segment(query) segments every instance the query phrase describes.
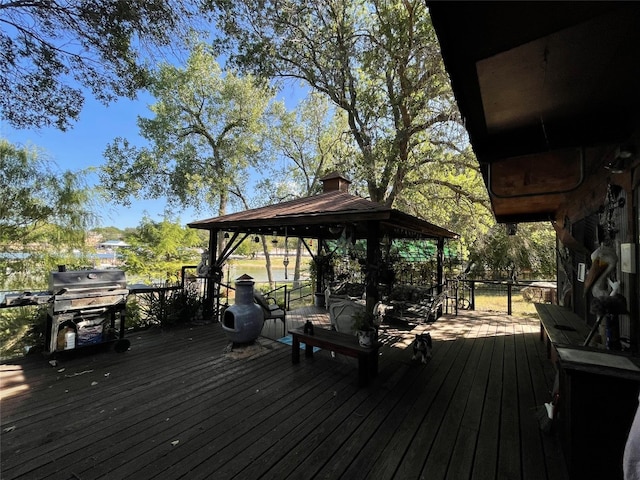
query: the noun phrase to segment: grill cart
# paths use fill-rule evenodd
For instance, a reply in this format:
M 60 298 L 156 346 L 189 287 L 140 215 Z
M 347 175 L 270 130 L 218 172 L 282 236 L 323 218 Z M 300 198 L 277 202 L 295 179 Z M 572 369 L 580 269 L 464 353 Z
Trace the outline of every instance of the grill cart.
M 49 353 L 80 348 L 114 341 L 116 351 L 127 351 L 130 342 L 124 339 L 125 325 L 126 300 L 129 292 L 127 288 L 125 273 L 120 270 L 80 270 L 51 272 L 49 280 L 49 293 L 45 350 Z

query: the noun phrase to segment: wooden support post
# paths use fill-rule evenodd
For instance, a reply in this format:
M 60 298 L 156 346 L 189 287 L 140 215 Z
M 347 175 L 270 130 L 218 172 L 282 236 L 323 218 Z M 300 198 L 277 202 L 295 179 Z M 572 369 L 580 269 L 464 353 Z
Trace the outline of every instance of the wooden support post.
M 443 290 L 444 275 L 443 271 L 444 257 L 444 238 L 439 236 L 437 244 L 437 293 L 441 294 Z M 439 306 L 436 315 L 436 319 L 442 315 L 442 306 Z M 456 316 L 457 314 L 457 294 L 456 290 Z
M 366 299 L 366 311 L 372 313 L 377 302 L 379 294 L 378 290 L 380 258 L 381 254 L 380 247 L 380 241 L 379 222 L 375 221 L 367 222 L 367 268 L 365 285 Z

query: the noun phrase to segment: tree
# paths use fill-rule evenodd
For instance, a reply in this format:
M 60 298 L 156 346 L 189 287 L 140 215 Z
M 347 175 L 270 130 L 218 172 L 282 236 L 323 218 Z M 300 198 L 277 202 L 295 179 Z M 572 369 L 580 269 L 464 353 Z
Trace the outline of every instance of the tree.
M 159 222 L 152 221 L 149 217 L 144 217 L 137 228 L 126 236 L 126 240 L 131 246 L 121 251 L 125 261 L 125 270 L 132 275 L 138 275 L 158 279 L 176 280 L 182 265 L 190 263 L 197 263 L 200 259 L 199 249 L 205 248 L 208 240 L 202 237 L 198 231 L 183 227 L 178 223 L 167 218 Z
M 359 0 L 245 1 L 216 2 L 218 26 L 225 36 L 218 39 L 217 46 L 226 50 L 237 65 L 268 78 L 301 79 L 315 90 L 324 94 L 339 108 L 346 113 L 351 134 L 360 151 L 356 176 L 365 180 L 371 200 L 392 206 L 408 185 L 419 188 L 422 183 L 431 181 L 431 165 L 439 165 L 446 161 L 460 161 L 464 168 L 478 169 L 464 153 L 466 145 L 458 143 L 463 128 L 440 55 L 438 43 L 424 0 Z M 440 188 L 449 188 L 449 184 L 441 183 Z
M 448 161 L 446 154 L 442 162 L 434 163 L 421 171 L 410 172 L 403 193 L 396 203 L 396 208 L 417 216 L 424 216 L 424 212 L 428 212 L 428 220 L 436 224 L 445 226 L 450 230 L 459 234 L 459 253 L 464 260 L 468 257 L 470 247 L 486 234 L 496 225 L 491 209 L 489 198 L 470 146 L 461 151 L 456 161 Z
M 495 225 L 486 235 L 482 235 L 476 244 L 472 245 L 470 249 L 469 260 L 473 265 L 471 272 L 475 277 L 484 278 L 488 273 L 492 273 L 494 278 L 505 279 L 516 279 L 525 272 L 549 278 L 555 278 L 555 230 L 548 224 L 528 223 L 518 225 L 517 235 L 508 235 L 505 225 Z
M 52 162 L 46 160 L 41 152 L 32 147 L 20 147 L 0 138 L 0 234 L 0 252 L 8 254 L 1 257 L 0 276 L 4 285 L 8 274 L 13 277 L 20 276 L 20 272 L 27 272 L 25 263 L 30 263 L 30 275 L 21 278 L 24 282 L 22 286 L 33 285 L 34 278 L 44 278 L 54 261 L 74 248 L 83 248 L 85 232 L 97 220 L 92 210 L 92 196 L 81 175 L 66 171 L 59 171 Z M 83 259 L 66 259 L 77 263 Z M 52 261 L 46 262 L 45 257 Z
M 115 1 L 85 0 L 70 2 L 48 2 L 16 0 L 0 3 L 0 116 L 15 128 L 38 128 L 52 126 L 64 131 L 77 119 L 83 105 L 85 87 L 99 100 L 106 103 L 119 96 L 134 98 L 137 90 L 147 85 L 148 79 L 144 61 L 161 47 L 174 47 L 190 25 L 194 25 L 196 11 L 189 2 L 149 0 L 119 0 Z
M 319 178 L 336 169 L 347 175 L 356 167 L 353 159 L 358 153 L 349 135 L 346 115 L 340 110 L 333 109 L 327 97 L 316 92 L 311 92 L 307 98 L 300 102 L 294 111 L 282 115 L 278 128 L 270 130 L 270 145 L 274 152 L 283 162 L 271 163 L 272 174 L 258 183 L 258 189 L 271 193 L 271 204 L 293 198 L 307 197 L 318 193 L 321 187 Z M 294 282 L 300 280 L 302 242 L 299 238 L 291 250 L 295 252 Z M 270 179 L 281 179 L 274 182 Z
M 150 107 L 155 116 L 151 118 L 138 118 L 140 135 L 150 143 L 148 147 L 136 147 L 123 138 L 115 139 L 105 150 L 106 164 L 100 173 L 101 183 L 118 203 L 130 204 L 132 198 L 167 198 L 171 207 L 193 207 L 199 210 L 217 205 L 217 214 L 226 214 L 230 188 L 241 184 L 247 168 L 260 160 L 262 137 L 267 126 L 273 94 L 271 90 L 249 76 L 242 77 L 229 70 L 223 72 L 209 50 L 202 45 L 196 45 L 183 69 L 164 63 L 152 74 L 149 91 L 159 101 Z
M 6 249 L 17 243 L 22 244 L 32 242 L 51 234 L 54 226 L 57 230 L 56 235 L 69 244 L 76 245 L 83 240 L 84 231 L 95 221 L 95 216 L 89 207 L 91 199 L 88 188 L 82 184 L 82 176 L 68 171 L 58 171 L 52 163 L 42 158 L 42 154 L 34 148 L 16 146 L 5 140 L 0 139 L 0 211 L 0 246 Z

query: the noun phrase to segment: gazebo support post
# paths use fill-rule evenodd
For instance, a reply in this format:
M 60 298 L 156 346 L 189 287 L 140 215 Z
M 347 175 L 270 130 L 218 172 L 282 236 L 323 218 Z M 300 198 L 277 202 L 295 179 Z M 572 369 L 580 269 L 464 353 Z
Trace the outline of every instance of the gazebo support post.
M 322 251 L 324 244 L 324 239 L 320 237 L 317 242 L 317 252 L 313 260 L 316 265 L 316 281 L 314 295 L 314 305 L 319 307 L 321 306 L 328 307 L 323 303 L 325 302 L 324 291 L 325 284 L 324 271 L 324 266 L 321 261 L 322 255 Z
M 322 250 L 324 241 L 323 238 L 318 238 L 317 245 L 317 252 L 315 262 L 316 260 L 316 278 L 315 293 L 323 292 L 323 286 L 324 280 L 323 276 L 322 266 L 319 261 L 320 258 L 322 258 Z
M 444 238 L 440 236 L 437 240 L 437 273 L 437 292 L 438 294 L 442 293 L 443 289 L 444 277 Z M 436 318 L 440 317 L 442 314 L 442 306 L 439 306 Z
M 212 278 L 210 274 L 205 280 L 205 289 L 206 295 L 203 301 L 203 318 L 211 318 L 215 311 L 216 317 L 217 317 L 219 312 L 219 303 L 214 310 L 214 300 L 219 302 L 219 297 L 218 292 L 220 287 Z M 214 266 L 216 261 L 217 253 L 218 236 L 219 230 L 210 230 L 209 241 L 209 259 L 208 263 L 210 266 Z M 215 317 L 214 321 L 219 321 L 220 319 Z
M 367 313 L 373 313 L 374 307 L 378 300 L 379 295 L 378 286 L 381 254 L 380 245 L 380 226 L 378 221 L 369 221 L 367 225 L 367 268 L 365 280 L 366 306 Z

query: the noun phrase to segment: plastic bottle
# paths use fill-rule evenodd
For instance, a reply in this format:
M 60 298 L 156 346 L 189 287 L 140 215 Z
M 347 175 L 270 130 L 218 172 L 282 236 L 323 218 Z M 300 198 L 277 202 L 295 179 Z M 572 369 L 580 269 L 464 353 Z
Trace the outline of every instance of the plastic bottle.
M 72 328 L 68 327 L 66 327 L 65 336 L 65 343 L 64 348 L 65 350 L 74 349 L 76 346 L 76 333 Z
M 304 326 L 303 331 L 305 334 L 314 335 L 314 328 L 313 323 L 309 320 L 308 319 Z

